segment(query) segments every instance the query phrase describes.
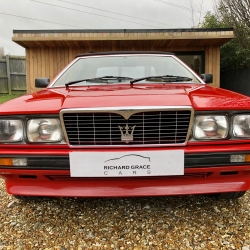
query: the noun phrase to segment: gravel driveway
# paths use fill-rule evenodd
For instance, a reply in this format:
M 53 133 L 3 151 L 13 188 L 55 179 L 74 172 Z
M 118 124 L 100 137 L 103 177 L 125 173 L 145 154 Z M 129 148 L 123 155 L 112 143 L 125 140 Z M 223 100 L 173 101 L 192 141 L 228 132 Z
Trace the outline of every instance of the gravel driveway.
M 137 198 L 95 199 L 49 198 L 34 199 L 27 201 L 20 201 L 5 192 L 4 183 L 1 179 L 0 184 L 1 205 L 0 224 L 0 249 L 49 249 L 53 250 L 78 249 L 131 249 L 135 250 L 144 249 L 215 249 L 236 249 L 249 250 L 250 242 L 250 192 L 238 200 L 228 201 L 218 201 L 209 197 L 200 195 L 194 196 L 160 197 Z

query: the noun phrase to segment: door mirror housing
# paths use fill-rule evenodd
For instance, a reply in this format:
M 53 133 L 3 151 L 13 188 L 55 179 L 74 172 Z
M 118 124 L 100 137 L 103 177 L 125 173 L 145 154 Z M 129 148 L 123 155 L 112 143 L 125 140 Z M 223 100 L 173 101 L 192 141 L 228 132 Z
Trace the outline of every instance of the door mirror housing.
M 204 82 L 208 84 L 209 83 L 213 83 L 213 75 L 211 74 L 201 74 L 201 77 Z
M 36 78 L 35 81 L 35 87 L 38 88 L 45 88 L 49 85 L 50 81 L 50 79 L 48 78 Z

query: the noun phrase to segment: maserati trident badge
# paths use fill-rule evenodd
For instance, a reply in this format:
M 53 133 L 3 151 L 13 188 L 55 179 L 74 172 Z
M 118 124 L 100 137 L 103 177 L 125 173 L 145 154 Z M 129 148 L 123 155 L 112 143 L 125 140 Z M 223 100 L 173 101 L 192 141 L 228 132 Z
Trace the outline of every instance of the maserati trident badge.
M 121 140 L 125 142 L 126 143 L 130 143 L 128 142 L 133 141 L 133 133 L 136 126 L 135 124 L 133 127 L 129 127 L 127 123 L 126 126 L 124 128 L 118 125 L 119 128 L 121 132 Z M 129 134 L 129 129 L 132 132 L 130 133 Z

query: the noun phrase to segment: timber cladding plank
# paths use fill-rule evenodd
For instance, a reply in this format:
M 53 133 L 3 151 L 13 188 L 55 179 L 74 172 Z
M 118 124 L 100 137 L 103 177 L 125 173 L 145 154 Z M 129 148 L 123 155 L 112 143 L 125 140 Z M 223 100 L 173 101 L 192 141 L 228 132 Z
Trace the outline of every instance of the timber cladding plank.
M 49 73 L 50 69 L 48 68 L 50 68 L 49 55 L 49 48 L 43 48 L 44 58 L 44 65 L 41 67 L 45 67 L 44 73 L 43 77 L 45 77 L 49 78 Z
M 49 48 L 49 78 L 52 80 L 54 77 L 54 56 L 53 52 L 54 50 L 53 48 Z
M 65 66 L 70 62 L 69 57 L 69 50 L 70 49 L 66 48 L 64 50 L 64 66 Z
M 32 89 L 32 91 L 35 90 L 34 81 L 35 83 L 35 78 L 39 77 L 38 76 L 38 48 L 36 48 L 34 49 L 33 62 L 34 62 L 33 75 L 32 86 L 33 84 Z
M 45 54 L 41 52 L 41 48 L 37 48 L 37 77 L 41 77 L 43 76 L 42 71 L 42 56 Z
M 58 64 L 59 62 L 60 64 L 59 59 L 60 61 L 59 56 L 57 58 L 57 48 L 56 48 L 54 49 L 53 50 L 53 78 L 57 75 L 58 71 Z
M 215 78 L 213 85 L 213 86 L 218 87 L 220 87 L 220 47 L 218 46 L 216 47 L 214 47 L 214 53 L 213 51 L 214 56 L 214 60 L 213 67 L 212 71 L 214 75 L 214 80 Z
M 73 48 L 69 48 L 69 60 L 72 61 L 76 55 Z
M 30 77 L 30 49 L 26 49 L 26 92 L 29 93 L 31 92 L 31 86 L 30 82 L 31 84 Z
M 28 83 L 30 87 L 28 89 L 31 91 L 29 92 L 34 92 L 35 89 L 34 84 L 34 78 L 35 80 L 34 73 L 34 57 L 35 51 L 34 53 L 34 48 L 31 48 L 29 49 L 30 53 L 30 62 L 29 66 L 30 70 L 29 79 L 29 83 Z

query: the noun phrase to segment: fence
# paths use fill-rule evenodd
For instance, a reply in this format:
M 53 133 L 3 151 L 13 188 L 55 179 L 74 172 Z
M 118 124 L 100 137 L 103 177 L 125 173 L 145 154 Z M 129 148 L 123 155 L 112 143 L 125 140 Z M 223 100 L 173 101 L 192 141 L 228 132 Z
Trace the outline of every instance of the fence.
M 26 93 L 26 68 L 25 57 L 23 56 L 13 56 L 7 55 L 1 59 L 0 60 L 0 94 L 13 94 Z
M 221 87 L 226 89 L 234 91 L 245 95 L 250 96 L 250 69 L 246 69 L 239 69 L 231 71 L 225 72 L 221 72 Z

